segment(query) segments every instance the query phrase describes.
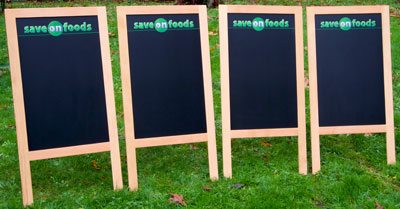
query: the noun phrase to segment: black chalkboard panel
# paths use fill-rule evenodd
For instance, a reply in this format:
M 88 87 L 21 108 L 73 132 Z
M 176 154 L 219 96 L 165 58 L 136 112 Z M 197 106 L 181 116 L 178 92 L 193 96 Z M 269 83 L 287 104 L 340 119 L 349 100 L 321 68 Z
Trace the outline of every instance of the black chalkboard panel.
M 109 141 L 102 67 L 102 62 L 98 29 L 98 21 L 97 16 L 84 16 L 80 17 L 16 18 L 17 28 L 25 109 L 29 151 L 104 142 Z
M 230 13 L 228 16 L 228 33 L 230 96 L 231 120 L 231 130 L 252 129 L 281 128 L 288 128 L 297 127 L 297 107 L 296 66 L 294 16 L 293 14 L 240 14 Z M 236 27 L 239 25 L 246 25 L 246 21 L 260 20 L 261 18 L 265 23 L 264 28 L 242 27 Z M 266 25 L 271 22 L 270 26 Z M 264 21 L 269 20 L 268 23 Z
M 198 15 L 193 14 L 177 15 L 128 15 L 127 20 L 129 53 L 134 121 L 135 139 L 155 137 L 201 133 L 207 133 L 206 124 L 205 105 L 201 50 L 199 23 Z M 167 30 L 161 29 L 145 28 L 156 22 L 160 22 L 169 26 Z
M 316 46 L 318 89 L 319 125 L 324 126 L 365 125 L 385 124 L 385 108 L 384 85 L 381 14 L 342 14 L 340 15 L 316 15 Z

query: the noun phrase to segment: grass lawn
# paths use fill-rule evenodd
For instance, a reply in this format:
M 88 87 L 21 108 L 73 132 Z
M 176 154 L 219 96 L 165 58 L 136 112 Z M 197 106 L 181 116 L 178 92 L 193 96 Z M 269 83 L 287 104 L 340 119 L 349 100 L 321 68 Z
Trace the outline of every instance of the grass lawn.
M 31 208 L 173 208 L 178 207 L 168 201 L 171 194 L 182 194 L 188 207 L 195 208 L 381 208 L 400 208 L 400 162 L 393 166 L 386 166 L 385 135 L 345 135 L 321 137 L 322 171 L 316 175 L 303 176 L 298 174 L 297 159 L 297 137 L 280 138 L 242 139 L 233 141 L 232 147 L 233 161 L 233 178 L 211 182 L 208 177 L 207 149 L 204 143 L 193 146 L 181 145 L 139 149 L 137 153 L 139 176 L 139 192 L 130 192 L 127 187 L 126 155 L 125 151 L 121 85 L 116 22 L 115 6 L 128 4 L 108 1 L 100 1 L 86 2 L 82 1 L 70 2 L 55 1 L 43 3 L 12 3 L 11 7 L 53 7 L 103 5 L 107 6 L 109 28 L 121 153 L 125 189 L 113 192 L 109 154 L 103 153 L 31 162 L 32 178 L 35 204 Z M 4 14 L 0 14 L 0 188 L 0 208 L 21 208 L 22 204 L 18 157 L 11 88 L 10 73 L 7 67 L 8 57 L 6 42 Z M 395 0 L 389 1 L 335 0 L 304 1 L 277 0 L 256 1 L 261 4 L 301 5 L 336 5 L 391 4 L 393 79 L 395 115 L 398 161 L 400 161 L 400 26 L 400 2 Z M 213 81 L 220 178 L 222 176 L 220 86 L 218 34 L 218 9 L 209 9 L 209 20 L 210 42 Z M 233 4 L 246 4 L 240 1 L 228 1 Z M 309 167 L 312 162 L 309 155 Z M 309 113 L 307 96 L 307 112 Z M 273 146 L 265 146 L 268 142 Z

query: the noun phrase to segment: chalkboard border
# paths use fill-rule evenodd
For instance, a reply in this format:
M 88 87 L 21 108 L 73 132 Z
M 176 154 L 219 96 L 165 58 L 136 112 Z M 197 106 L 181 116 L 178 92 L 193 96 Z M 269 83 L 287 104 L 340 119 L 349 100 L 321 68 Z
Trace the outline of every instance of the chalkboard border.
M 378 5 L 376 6 L 345 6 L 307 7 L 307 20 L 309 72 L 310 94 L 311 145 L 312 157 L 312 173 L 314 174 L 321 170 L 320 159 L 320 135 L 345 134 L 378 133 L 386 133 L 386 138 L 387 164 L 396 164 L 396 162 L 393 107 L 392 78 L 391 48 L 390 45 L 390 20 L 389 5 Z M 319 127 L 318 97 L 317 70 L 315 15 L 332 14 L 370 14 L 372 13 L 378 13 L 382 15 L 382 34 L 383 56 L 384 79 L 385 101 L 385 106 L 386 124 L 368 125 L 340 126 Z
M 226 178 L 232 178 L 231 139 L 240 138 L 271 137 L 298 136 L 298 157 L 299 173 L 307 175 L 307 155 L 306 132 L 305 96 L 304 81 L 304 63 L 303 40 L 303 31 L 302 6 L 283 6 L 233 5 L 219 5 L 220 52 L 221 84 L 221 95 L 222 123 L 223 155 L 223 173 Z M 230 105 L 229 72 L 228 28 L 228 13 L 267 14 L 293 14 L 295 19 L 296 64 L 297 98 L 298 128 L 253 129 L 249 130 L 231 130 Z
M 218 180 L 218 170 L 214 120 L 213 97 L 212 90 L 211 69 L 209 49 L 207 13 L 207 9 L 205 5 L 198 6 L 188 5 L 181 5 L 179 6 L 118 6 L 117 11 L 120 57 L 121 75 L 122 82 L 123 100 L 125 128 L 128 176 L 129 186 L 130 190 L 137 190 L 138 186 L 136 148 L 182 144 L 202 142 L 207 142 L 208 148 L 209 171 L 211 180 Z M 195 14 L 199 16 L 199 25 L 202 57 L 203 75 L 207 128 L 207 133 L 192 134 L 172 136 L 144 138 L 136 141 L 134 133 L 134 124 L 132 102 L 130 67 L 128 46 L 127 27 L 126 19 L 128 15 L 163 15 L 166 14 Z
M 115 106 L 110 54 L 106 9 L 106 7 L 67 7 L 65 8 L 38 8 L 16 9 L 7 9 L 5 12 L 8 46 L 9 50 L 10 68 L 11 74 L 17 137 L 22 191 L 23 205 L 25 206 L 33 204 L 33 197 L 30 165 L 30 161 L 70 156 L 110 151 L 112 168 L 113 184 L 114 189 L 122 189 L 123 185 L 122 180 L 121 166 Z M 33 151 L 29 151 L 28 146 L 28 142 L 22 82 L 16 23 L 17 18 L 67 17 L 74 16 L 97 16 L 98 20 L 104 83 L 106 103 L 106 107 L 110 141 L 106 142 L 84 145 L 48 149 Z

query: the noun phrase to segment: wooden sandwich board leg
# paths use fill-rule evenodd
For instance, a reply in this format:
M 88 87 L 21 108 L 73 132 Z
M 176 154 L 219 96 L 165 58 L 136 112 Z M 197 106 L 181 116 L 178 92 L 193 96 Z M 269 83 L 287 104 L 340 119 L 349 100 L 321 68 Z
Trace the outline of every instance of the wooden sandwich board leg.
M 308 55 L 309 71 L 309 75 L 310 107 L 310 114 L 311 136 L 311 144 L 312 166 L 312 174 L 316 174 L 320 169 L 320 149 L 319 126 L 318 101 L 318 93 L 316 63 L 316 54 L 315 56 L 316 51 L 315 42 L 316 44 L 315 36 L 315 32 L 313 27 L 307 27 L 308 47 L 309 52 Z M 307 7 L 307 25 L 310 26 L 315 25 L 315 20 L 313 14 L 310 10 L 312 9 Z
M 231 143 L 231 139 L 229 135 L 229 133 L 223 133 L 222 140 L 223 138 L 223 169 L 224 177 L 227 178 L 232 178 L 232 168 Z
M 305 130 L 301 130 L 301 132 L 299 127 L 298 144 L 298 159 L 299 173 L 305 175 L 307 175 L 307 147 L 306 134 Z
M 315 131 L 311 131 L 311 141 L 312 159 L 312 174 L 316 174 L 319 170 L 320 172 L 320 141 L 319 134 L 314 130 Z
M 217 155 L 216 142 L 215 135 L 214 135 L 210 133 L 208 135 L 208 144 L 207 142 L 208 150 L 209 169 L 210 175 L 210 179 L 213 180 L 218 180 L 218 168 Z
M 129 64 L 121 64 L 121 78 L 123 98 L 124 119 L 125 125 L 126 151 L 127 159 L 128 181 L 129 190 L 134 191 L 138 189 L 137 165 L 136 158 L 136 146 L 134 138 L 133 111 L 131 102 L 132 100 L 130 73 Z M 117 7 L 118 30 L 119 38 L 120 59 L 120 63 L 129 63 L 128 44 L 127 28 L 126 15 L 121 8 Z
M 395 142 L 395 138 L 394 129 L 392 129 L 389 127 L 388 126 L 388 130 L 386 134 L 386 141 L 387 159 L 387 163 L 390 164 L 394 164 L 396 163 L 396 159 Z
M 120 155 L 119 148 L 118 144 L 116 145 L 111 145 L 110 156 L 111 154 L 112 177 L 113 175 L 113 186 L 114 190 L 118 190 L 123 188 L 122 174 L 121 165 Z
M 128 179 L 129 189 L 132 191 L 134 191 L 138 189 L 138 182 L 137 169 L 136 152 L 136 148 L 134 144 L 134 140 L 130 139 L 128 140 L 126 140 L 127 159 Z
M 298 81 L 302 83 L 301 88 L 298 88 L 299 95 L 298 100 L 299 100 L 298 117 L 298 170 L 300 174 L 307 175 L 307 142 L 305 118 L 305 101 L 304 92 L 303 83 L 304 82 Z M 304 80 L 304 75 L 302 76 L 298 76 L 299 81 L 300 79 Z
M 298 169 L 300 174 L 307 175 L 307 147 L 306 124 L 305 99 L 304 76 L 304 55 L 303 32 L 302 8 L 298 7 L 295 12 L 295 30 L 301 32 L 296 32 L 296 42 L 295 40 L 296 48 L 296 64 L 297 98 L 298 130 Z
M 231 178 L 232 176 L 231 142 L 230 129 L 230 109 L 229 100 L 230 102 L 229 93 L 229 76 L 228 65 L 229 61 L 228 52 L 228 43 L 227 45 L 228 36 L 227 29 L 228 31 L 227 14 L 227 5 L 219 5 L 219 20 L 220 50 L 221 76 L 220 74 L 221 84 L 221 100 L 222 122 L 222 131 L 223 165 L 223 173 L 225 178 Z
M 207 132 L 208 144 L 207 142 L 208 150 L 209 168 L 210 176 L 211 180 L 218 180 L 218 167 L 217 154 L 215 132 L 215 127 L 214 120 L 215 122 L 214 114 L 213 97 L 212 88 L 211 65 L 209 51 L 208 27 L 207 18 L 207 9 L 204 5 L 199 7 L 199 16 L 201 39 L 201 44 L 203 63 L 204 90 L 205 98 L 207 125 Z
M 383 60 L 384 68 L 385 100 L 386 130 L 387 128 L 386 135 L 386 140 L 387 162 L 389 164 L 395 164 L 396 162 L 395 140 L 394 125 L 393 105 L 392 74 L 391 52 L 390 41 L 390 17 L 389 6 L 383 6 L 382 9 L 382 30 L 383 38 L 382 36 L 383 46 L 383 55 L 384 62 Z
M 110 151 L 112 171 L 113 181 L 113 186 L 114 190 L 120 189 L 124 188 L 123 187 L 121 164 L 118 135 L 117 121 L 115 113 L 116 113 L 115 105 L 114 92 L 113 86 L 112 73 L 111 69 L 107 70 L 103 70 L 104 82 L 106 98 L 107 114 L 110 137 Z M 100 7 L 96 9 L 100 12 L 98 16 L 99 22 L 100 41 L 101 47 L 101 52 L 103 57 L 103 66 L 111 66 L 111 59 L 108 32 L 107 28 L 107 24 L 106 7 Z
M 23 203 L 24 207 L 33 204 L 33 198 L 32 183 L 31 178 L 30 161 L 25 159 L 21 160 L 20 158 L 20 171 L 21 179 L 22 195 Z
M 18 47 L 16 47 L 9 51 L 9 57 L 15 59 L 10 59 L 10 71 L 12 83 L 12 89 L 14 104 L 15 123 L 17 136 L 18 153 L 20 166 L 20 171 L 23 205 L 26 206 L 33 204 L 33 196 L 31 174 L 30 165 L 30 161 L 28 153 L 29 152 L 27 136 L 26 124 L 25 117 L 25 112 L 22 85 L 22 77 L 20 69 L 19 52 Z M 9 12 L 12 10 L 6 10 L 5 13 L 6 19 L 7 37 L 13 37 L 17 35 L 16 18 L 12 12 Z M 18 42 L 17 39 L 11 38 L 7 39 L 9 49 L 12 46 L 18 46 Z M 12 70 L 17 69 L 19 70 Z

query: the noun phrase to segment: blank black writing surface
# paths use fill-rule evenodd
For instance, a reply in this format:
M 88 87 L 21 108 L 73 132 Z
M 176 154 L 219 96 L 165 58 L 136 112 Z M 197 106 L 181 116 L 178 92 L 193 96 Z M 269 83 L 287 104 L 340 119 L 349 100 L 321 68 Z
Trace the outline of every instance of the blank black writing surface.
M 231 119 L 231 130 L 252 129 L 281 128 L 288 128 L 297 127 L 297 104 L 296 71 L 296 57 L 294 21 L 294 15 L 290 14 L 236 14 L 232 13 L 228 15 L 228 33 L 230 97 Z
M 127 16 L 128 39 L 132 94 L 135 138 L 143 138 L 202 133 L 207 133 L 206 125 L 205 104 L 199 24 L 199 15 L 191 14 L 175 15 L 131 15 Z
M 319 126 L 326 126 L 363 125 L 385 124 L 385 109 L 384 86 L 383 61 L 381 18 L 381 14 L 342 14 L 340 15 L 316 15 L 316 37 L 318 92 Z
M 98 29 L 98 21 L 96 16 L 76 17 L 17 18 L 17 25 L 19 52 L 20 58 L 28 140 L 29 151 L 105 142 L 109 140 L 102 66 L 102 62 Z

